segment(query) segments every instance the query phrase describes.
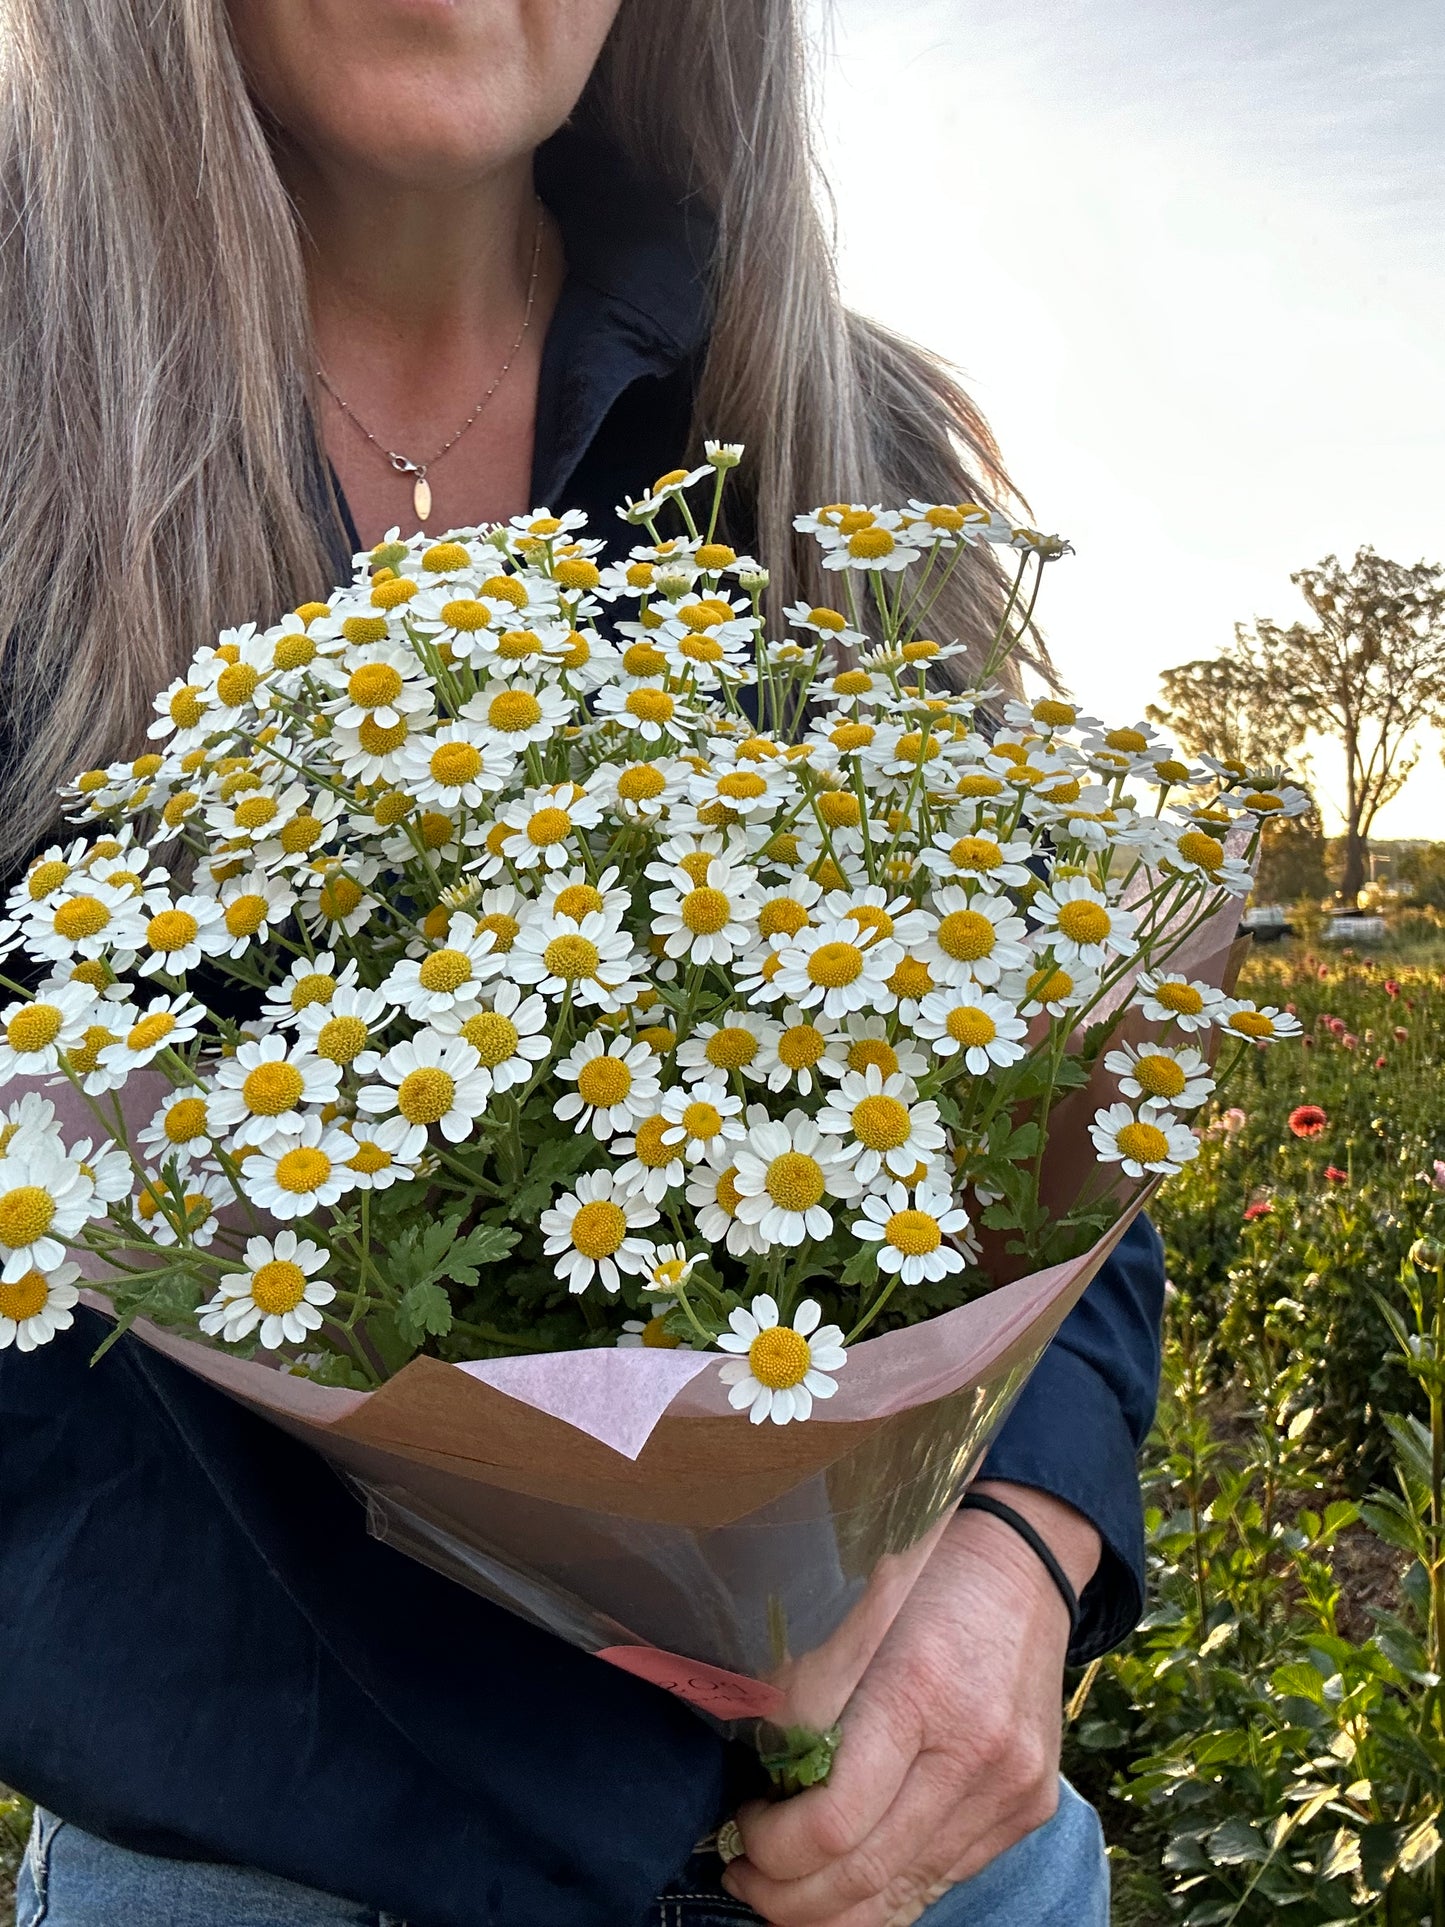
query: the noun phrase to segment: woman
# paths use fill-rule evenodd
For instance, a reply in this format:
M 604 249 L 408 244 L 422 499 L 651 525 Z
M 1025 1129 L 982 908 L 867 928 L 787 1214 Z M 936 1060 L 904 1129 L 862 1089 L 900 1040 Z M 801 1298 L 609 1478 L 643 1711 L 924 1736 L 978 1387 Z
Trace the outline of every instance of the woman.
M 506 517 L 538 502 L 586 508 L 605 532 L 613 503 L 680 459 L 696 427 L 749 443 L 750 525 L 734 535 L 769 556 L 781 602 L 810 586 L 788 528 L 793 508 L 833 497 L 958 499 L 1000 482 L 992 442 L 963 396 L 929 358 L 842 311 L 812 197 L 793 0 L 387 0 L 4 0 L 0 336 L 12 400 L 0 422 L 1 611 L 8 748 L 0 820 L 12 871 L 51 826 L 53 782 L 138 740 L 151 695 L 217 626 L 312 596 L 393 523 L 440 528 Z M 413 1927 L 609 1927 L 748 1919 L 852 1927 L 1106 1920 L 1108 1883 L 1096 1817 L 1058 1778 L 1062 1667 L 1120 1639 L 1142 1603 L 1142 1534 L 1134 1458 L 1153 1411 L 1161 1279 L 1157 1239 L 1141 1225 L 1089 1289 L 1019 1402 L 984 1471 L 1009 1517 L 961 1512 L 851 1703 L 834 1780 L 778 1808 L 747 1802 L 733 1864 L 688 1851 L 754 1789 L 738 1756 L 676 1702 L 563 1646 L 367 1538 L 360 1509 L 312 1454 L 127 1340 L 90 1368 L 97 1320 L 24 1362 L 0 1353 L 0 1775 L 41 1803 L 20 1897 L 25 1927 L 410 1921 Z M 998 587 L 981 562 L 963 583 L 948 626 L 974 640 L 989 630 Z M 1083 1606 L 1071 1649 L 1068 1586 Z

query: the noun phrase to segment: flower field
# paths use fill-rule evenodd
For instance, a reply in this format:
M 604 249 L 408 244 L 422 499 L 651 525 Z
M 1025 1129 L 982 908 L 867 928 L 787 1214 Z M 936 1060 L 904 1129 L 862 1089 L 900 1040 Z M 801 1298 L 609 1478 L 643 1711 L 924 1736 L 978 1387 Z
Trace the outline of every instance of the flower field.
M 1122 1922 L 1445 1922 L 1445 1856 L 1437 1852 L 1445 1769 L 1445 1582 L 1441 1487 L 1445 1445 L 1445 1161 L 1445 972 L 1434 966 L 1312 952 L 1302 944 L 1251 959 L 1243 989 L 1299 1013 L 1308 1048 L 1251 1058 L 1205 1114 L 1201 1157 L 1167 1185 L 1156 1206 L 1171 1277 L 1163 1404 L 1145 1462 L 1152 1571 L 1151 1613 L 1132 1643 L 1076 1682 L 1067 1769 L 1101 1806 L 1118 1857 L 1116 1919 Z

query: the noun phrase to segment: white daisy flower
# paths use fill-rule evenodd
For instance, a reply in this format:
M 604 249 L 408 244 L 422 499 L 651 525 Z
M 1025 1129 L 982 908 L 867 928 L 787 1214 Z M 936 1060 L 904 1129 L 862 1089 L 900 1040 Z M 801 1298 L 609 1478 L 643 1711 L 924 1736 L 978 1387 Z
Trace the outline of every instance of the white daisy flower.
M 1214 1010 L 1214 1022 L 1221 1028 L 1236 1035 L 1261 1044 L 1278 1041 L 1282 1038 L 1297 1036 L 1301 1033 L 1301 1024 L 1296 1016 L 1272 1006 L 1260 1008 L 1247 999 L 1224 999 Z
M 303 869 L 316 858 L 339 831 L 343 805 L 339 797 L 327 791 L 309 794 L 286 823 L 264 841 L 254 845 L 248 854 L 261 871 L 292 872 Z
M 747 1130 L 741 1118 L 742 1100 L 730 1094 L 724 1082 L 706 1080 L 669 1090 L 662 1099 L 661 1112 L 670 1127 L 660 1134 L 663 1145 L 681 1146 L 688 1164 L 706 1158 L 713 1162 L 729 1155 L 731 1144 L 744 1138 Z
M 896 572 L 919 558 L 920 546 L 911 529 L 904 529 L 900 515 L 892 511 L 872 511 L 866 526 L 856 526 L 847 532 L 842 529 L 825 534 L 818 530 L 818 540 L 826 545 L 822 561 L 825 568 L 837 571 L 850 570 Z
M 173 1160 L 182 1171 L 210 1157 L 215 1138 L 208 1115 L 207 1094 L 195 1089 L 172 1095 L 140 1133 L 138 1143 L 148 1162 L 161 1167 Z
M 731 1254 L 738 1257 L 765 1252 L 768 1247 L 757 1226 L 745 1223 L 736 1215 L 741 1196 L 736 1187 L 737 1171 L 733 1162 L 703 1163 L 694 1167 L 688 1174 L 686 1196 L 693 1209 L 695 1224 L 699 1233 L 711 1245 L 725 1244 Z
M 1120 1162 L 1126 1175 L 1138 1179 L 1150 1171 L 1171 1176 L 1198 1154 L 1198 1141 L 1192 1129 L 1148 1103 L 1136 1108 L 1121 1102 L 1099 1110 L 1089 1128 L 1101 1162 Z
M 684 1080 L 715 1079 L 736 1074 L 752 1080 L 762 1074 L 762 1063 L 776 1027 L 768 1018 L 752 1010 L 728 1010 L 722 1023 L 705 1022 L 698 1024 L 678 1048 L 675 1061 Z
M 254 1155 L 247 1158 L 241 1170 L 241 1184 L 247 1196 L 263 1210 L 280 1219 L 289 1220 L 332 1205 L 354 1185 L 356 1175 L 349 1162 L 356 1154 L 355 1140 L 337 1126 L 325 1124 L 313 1114 L 304 1119 L 300 1131 L 288 1137 L 275 1137 Z
M 649 760 L 602 764 L 589 780 L 589 789 L 604 800 L 609 808 L 628 821 L 652 821 L 664 815 L 686 796 L 692 769 L 681 759 L 662 756 Z
M 16 1136 L 0 1159 L 0 1251 L 3 1255 L 0 1282 L 12 1283 L 32 1269 L 54 1273 L 66 1259 L 65 1241 L 74 1238 L 95 1211 L 94 1188 L 77 1161 L 55 1143 L 37 1136 Z
M 223 924 L 231 943 L 221 954 L 239 958 L 252 943 L 268 943 L 275 927 L 283 923 L 296 901 L 294 892 L 278 877 L 255 873 L 231 879 L 222 886 L 220 897 Z
M 765 1080 L 770 1091 L 781 1091 L 792 1085 L 803 1096 L 811 1095 L 821 1074 L 839 1077 L 847 1070 L 845 1037 L 835 1020 L 816 1009 L 808 1010 L 793 1004 L 786 1005 L 780 1023 L 770 1026 L 757 1065 L 757 1074 Z
M 568 994 L 577 1006 L 597 1006 L 609 1011 L 620 1009 L 634 990 L 642 987 L 637 975 L 643 967 L 629 933 L 598 913 L 591 913 L 579 920 L 558 916 L 542 916 L 523 925 L 510 954 L 510 974 L 519 983 L 535 986 L 544 997 L 559 1000 Z
M 1020 1016 L 1028 1018 L 1045 1013 L 1058 1019 L 1070 1014 L 1091 1002 L 1099 987 L 1098 974 L 1077 968 L 1068 971 L 1061 966 L 1045 964 L 1029 972 L 1019 974 L 1000 987 L 1001 991 L 1018 999 Z
M 490 795 L 503 788 L 515 766 L 514 757 L 473 724 L 450 721 L 428 735 L 412 737 L 399 756 L 397 780 L 401 788 L 423 806 L 430 805 L 448 812 L 479 808 Z
M 646 1042 L 631 1043 L 625 1038 L 608 1039 L 599 1029 L 587 1033 L 557 1066 L 555 1076 L 577 1086 L 554 1104 L 554 1115 L 563 1123 L 576 1119 L 576 1129 L 590 1129 L 599 1142 L 633 1129 L 656 1108 L 659 1096 L 658 1060 Z
M 155 719 L 148 727 L 147 736 L 155 741 L 168 736 L 173 738 L 167 748 L 173 754 L 182 755 L 199 745 L 216 725 L 214 719 L 214 694 L 202 683 L 176 678 L 153 699 Z
M 574 1295 L 582 1293 L 596 1278 L 609 1293 L 618 1291 L 622 1274 L 647 1274 L 652 1267 L 655 1249 L 651 1241 L 633 1234 L 656 1221 L 659 1213 L 639 1194 L 623 1191 L 614 1173 L 605 1170 L 589 1173 L 578 1179 L 574 1191 L 562 1194 L 540 1217 L 545 1255 L 556 1256 L 555 1271 Z
M 599 718 L 612 721 L 647 743 L 661 743 L 670 738 L 685 743 L 698 722 L 697 712 L 687 701 L 668 690 L 660 678 L 635 683 L 630 689 L 618 684 L 607 685 L 598 692 L 596 705 Z
M 97 1054 L 100 1066 L 125 1075 L 151 1062 L 161 1051 L 178 1047 L 194 1039 L 207 1015 L 205 1008 L 186 992 L 152 998 L 144 1011 L 132 1004 L 102 1004 L 96 1012 L 118 1031 L 117 1041 L 104 1045 Z
M 341 1066 L 321 1059 L 298 1042 L 290 1044 L 282 1035 L 273 1035 L 240 1044 L 234 1055 L 221 1059 L 208 1105 L 210 1124 L 229 1133 L 233 1144 L 266 1146 L 274 1136 L 293 1137 L 302 1129 L 303 1107 L 319 1107 L 336 1101 L 341 1077 Z
M 416 722 L 432 706 L 432 696 L 422 664 L 410 647 L 383 642 L 363 646 L 347 653 L 343 664 L 344 684 L 342 694 L 324 705 L 339 730 L 357 730 L 365 723 L 387 731 L 406 718 Z
M 686 1282 L 702 1259 L 703 1253 L 689 1254 L 684 1244 L 674 1242 L 656 1246 L 651 1267 L 643 1281 L 642 1288 L 648 1294 L 662 1296 L 675 1296 Z
M 1104 1067 L 1119 1078 L 1121 1092 L 1128 1097 L 1167 1105 L 1182 1110 L 1198 1109 L 1215 1087 L 1207 1062 L 1198 1050 L 1157 1043 L 1138 1045 L 1127 1043 L 1105 1055 Z
M 709 861 L 699 883 L 688 870 L 678 867 L 669 879 L 670 887 L 651 892 L 652 928 L 670 959 L 686 957 L 696 964 L 727 964 L 752 941 L 757 905 L 754 883 L 748 871 L 716 857 Z
M 954 885 L 935 891 L 931 903 L 938 917 L 938 927 L 926 942 L 915 947 L 940 985 L 955 986 L 972 982 L 984 986 L 996 985 L 1004 972 L 1022 969 L 1029 961 L 1026 926 L 1009 899 L 980 892 L 972 894 Z
M 847 1072 L 817 1117 L 817 1127 L 829 1137 L 841 1140 L 841 1155 L 848 1159 L 858 1180 L 867 1185 L 884 1169 L 898 1177 L 911 1177 L 920 1165 L 931 1165 L 945 1146 L 945 1136 L 936 1102 L 919 1100 L 916 1086 L 900 1073 L 885 1078 L 875 1063 L 864 1072 Z
M 493 1091 L 503 1092 L 530 1081 L 538 1066 L 551 1054 L 550 1015 L 542 997 L 535 994 L 524 997 L 517 984 L 506 980 L 496 985 L 487 1004 L 458 1005 L 434 1019 L 433 1028 L 442 1035 L 458 1035 L 478 1052 L 481 1072 L 490 1078 Z
M 139 945 L 141 974 L 164 973 L 176 978 L 197 967 L 204 957 L 218 956 L 229 948 L 231 940 L 225 927 L 221 905 L 213 898 L 188 893 L 172 900 L 164 894 L 146 894 L 144 930 Z
M 168 1247 L 180 1244 L 183 1235 L 187 1245 L 202 1249 L 211 1246 L 220 1228 L 218 1212 L 236 1199 L 231 1181 L 219 1171 L 191 1170 L 184 1175 L 178 1188 L 160 1177 L 152 1177 L 137 1193 L 134 1208 L 136 1220 L 145 1227 L 154 1244 Z
M 915 1047 L 914 1041 L 902 1030 L 895 1040 L 889 1037 L 889 1020 L 882 1016 L 854 1014 L 845 1021 L 839 1047 L 842 1055 L 824 1057 L 819 1067 L 825 1076 L 836 1077 L 847 1071 L 863 1072 L 874 1064 L 885 1077 L 900 1073 L 912 1079 L 922 1078 L 930 1066 L 926 1055 Z
M 667 1349 L 694 1349 L 690 1342 L 670 1332 L 667 1327 L 668 1308 L 664 1308 L 647 1320 L 631 1319 L 624 1321 L 621 1333 L 615 1342 L 619 1348 L 637 1347 Z
M 642 1196 L 651 1204 L 660 1204 L 669 1191 L 685 1182 L 686 1164 L 682 1142 L 669 1136 L 672 1130 L 669 1119 L 658 1109 L 636 1123 L 632 1136 L 619 1139 L 611 1146 L 614 1156 L 626 1160 L 616 1168 L 614 1175 L 621 1191 Z
M 346 1162 L 356 1188 L 366 1190 L 386 1190 L 397 1182 L 415 1176 L 424 1157 L 428 1140 L 425 1128 L 397 1116 L 378 1123 L 349 1122 L 341 1126 L 352 1148 Z
M 884 939 L 894 939 L 899 945 L 906 946 L 926 940 L 934 929 L 934 919 L 914 905 L 909 897 L 893 895 L 880 885 L 861 885 L 853 888 L 831 890 L 822 901 L 819 919 L 850 923 L 856 927 L 859 940 L 866 948 Z
M 73 1308 L 80 1300 L 75 1280 L 81 1275 L 78 1263 L 63 1263 L 47 1272 L 33 1267 L 9 1283 L 0 1283 L 0 1351 L 13 1346 L 21 1353 L 33 1351 L 73 1325 Z
M 71 1145 L 69 1155 L 79 1164 L 83 1176 L 91 1182 L 96 1199 L 103 1203 L 115 1203 L 130 1197 L 134 1189 L 135 1175 L 130 1156 L 110 1139 L 103 1139 L 97 1144 L 92 1138 L 85 1138 Z
M 297 878 L 305 886 L 300 908 L 308 926 L 325 933 L 323 941 L 338 941 L 341 936 L 354 936 L 371 920 L 378 907 L 378 898 L 368 887 L 376 878 L 381 867 L 376 859 L 352 853 L 345 858 L 328 856 L 313 860 Z
M 63 1153 L 64 1147 L 62 1133 L 56 1121 L 56 1106 L 49 1100 L 31 1090 L 0 1112 L 0 1155 L 28 1140 L 38 1140 Z
M 482 1070 L 478 1050 L 460 1035 L 448 1037 L 428 1029 L 392 1047 L 373 1067 L 382 1081 L 363 1086 L 357 1094 L 358 1109 L 372 1116 L 401 1115 L 410 1125 L 436 1126 L 450 1143 L 460 1143 L 468 1137 L 477 1118 L 485 1112 L 492 1092 L 492 1077 Z
M 509 804 L 500 819 L 511 833 L 505 843 L 505 855 L 518 870 L 559 869 L 576 861 L 578 833 L 596 826 L 602 819 L 602 805 L 596 797 L 570 781 L 528 791 Z
M 729 1387 L 729 1404 L 736 1409 L 746 1409 L 755 1425 L 769 1418 L 778 1425 L 810 1417 L 814 1399 L 832 1396 L 836 1390 L 835 1374 L 847 1362 L 840 1326 L 820 1326 L 821 1308 L 811 1299 L 801 1302 L 790 1326 L 781 1323 L 778 1305 L 769 1294 L 754 1296 L 750 1309 L 738 1307 L 730 1314 L 730 1330 L 716 1340 L 720 1349 L 745 1355 L 722 1365 L 719 1376 Z
M 392 725 L 383 725 L 368 715 L 356 727 L 336 726 L 331 739 L 332 755 L 341 777 L 353 781 L 394 784 L 398 779 L 407 747 L 414 735 L 425 735 L 434 719 L 430 708 L 425 713 L 403 714 Z
M 478 726 L 485 739 L 500 748 L 519 755 L 527 744 L 544 742 L 575 719 L 576 700 L 554 681 L 519 677 L 489 681 L 483 689 L 460 707 L 461 721 Z
M 328 1001 L 308 1004 L 299 1012 L 295 1026 L 301 1046 L 325 1061 L 344 1067 L 358 1062 L 371 1048 L 374 1031 L 387 1025 L 394 1013 L 394 1004 L 382 991 L 352 986 L 339 986 Z
M 406 958 L 396 964 L 382 984 L 383 993 L 415 1020 L 425 1022 L 464 1003 L 475 1004 L 485 988 L 504 969 L 502 956 L 496 951 L 493 932 L 477 930 L 475 917 L 462 911 L 451 917 L 445 946 L 429 951 L 419 959 Z
M 262 783 L 253 768 L 228 776 L 222 784 L 221 799 L 206 805 L 206 819 L 213 841 L 240 846 L 253 843 L 266 843 L 281 836 L 290 822 L 305 809 L 310 794 L 303 783 L 290 780 L 290 771 L 282 770 L 271 784 Z
M 93 959 L 110 956 L 122 969 L 141 946 L 145 919 L 126 888 L 79 878 L 85 887 L 45 897 L 23 921 L 25 947 L 36 957 L 61 962 L 76 958 Z
M 1026 1054 L 1027 1024 L 1017 1014 L 1015 1006 L 1003 997 L 971 985 L 931 993 L 922 1001 L 915 1027 L 918 1035 L 931 1042 L 938 1057 L 962 1056 L 964 1067 L 974 1076 L 988 1076 L 991 1066 L 1007 1066 Z
M 298 957 L 290 964 L 285 975 L 267 994 L 262 1014 L 271 1022 L 294 1027 L 302 1011 L 310 1007 L 329 1004 L 339 989 L 353 987 L 357 980 L 358 966 L 355 959 L 348 959 L 338 968 L 334 952 L 325 951 L 312 958 Z
M 749 1114 L 749 1136 L 734 1154 L 739 1201 L 736 1214 L 743 1223 L 757 1226 L 766 1245 L 798 1246 L 805 1238 L 820 1241 L 831 1233 L 833 1220 L 823 1198 L 849 1199 L 860 1188 L 835 1140 L 825 1137 L 816 1123 L 799 1110 L 790 1111 L 782 1122 L 761 1116 L 757 1107 Z
M 807 1010 L 818 1008 L 828 1017 L 838 1018 L 852 1011 L 880 1007 L 880 998 L 886 998 L 886 980 L 902 954 L 902 946 L 887 938 L 864 944 L 859 926 L 854 922 L 827 921 L 801 930 L 779 950 L 780 963 L 773 980 L 774 990 Z
M 334 1302 L 335 1287 L 316 1276 L 329 1256 L 323 1248 L 289 1229 L 279 1232 L 274 1240 L 256 1236 L 246 1243 L 243 1271 L 222 1275 L 216 1297 L 199 1313 L 200 1330 L 236 1344 L 257 1330 L 261 1346 L 272 1351 L 287 1343 L 298 1344 L 325 1322 L 319 1308 Z
M 61 1052 L 69 1053 L 82 1041 L 97 1000 L 97 990 L 88 983 L 76 980 L 47 989 L 44 995 L 33 1000 L 13 1002 L 0 1011 L 0 1084 L 18 1076 L 33 1076 L 57 1071 Z
M 891 1182 L 884 1191 L 867 1195 L 862 1202 L 863 1218 L 853 1223 L 852 1230 L 860 1240 L 879 1244 L 878 1263 L 882 1271 L 897 1274 L 905 1285 L 937 1281 L 964 1268 L 964 1256 L 944 1240 L 968 1234 L 969 1214 L 955 1201 L 946 1185 L 925 1180 L 911 1193 L 903 1183 Z
M 979 828 L 961 834 L 939 833 L 919 854 L 920 863 L 940 876 L 995 888 L 1002 886 L 1021 887 L 1030 881 L 1032 874 L 1028 861 L 1034 854 L 1032 843 L 1023 836 L 1002 841 Z
M 1208 1030 L 1214 1021 L 1214 1014 L 1225 1001 L 1223 992 L 1212 986 L 1164 971 L 1140 974 L 1136 986 L 1134 1000 L 1146 1018 L 1153 1022 L 1174 1025 L 1185 1033 Z
M 1110 900 L 1106 893 L 1083 877 L 1075 876 L 1054 883 L 1049 890 L 1039 892 L 1030 904 L 1031 913 L 1043 927 L 1039 941 L 1048 944 L 1058 962 L 1068 969 L 1081 965 L 1086 969 L 1099 969 L 1110 955 L 1129 956 L 1137 947 L 1134 934 L 1137 918 Z

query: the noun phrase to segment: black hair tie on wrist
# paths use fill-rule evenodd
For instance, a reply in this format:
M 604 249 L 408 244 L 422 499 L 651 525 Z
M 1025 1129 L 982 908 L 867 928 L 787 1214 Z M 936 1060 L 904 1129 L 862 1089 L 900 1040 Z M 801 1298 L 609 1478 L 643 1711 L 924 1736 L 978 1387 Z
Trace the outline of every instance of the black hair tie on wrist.
M 1077 1594 L 1054 1553 L 1032 1523 L 1020 1512 L 992 1495 L 969 1490 L 959 1503 L 959 1510 L 971 1509 L 984 1512 L 999 1519 L 1013 1529 L 1032 1549 L 1048 1572 L 1064 1604 L 1069 1617 L 1071 1646 L 1077 1636 L 1080 1620 L 1080 1608 Z

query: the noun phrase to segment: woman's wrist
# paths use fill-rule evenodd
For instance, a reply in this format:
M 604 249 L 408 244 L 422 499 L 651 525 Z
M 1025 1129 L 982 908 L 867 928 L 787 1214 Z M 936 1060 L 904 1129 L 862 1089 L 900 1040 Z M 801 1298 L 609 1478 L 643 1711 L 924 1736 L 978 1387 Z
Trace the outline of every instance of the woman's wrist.
M 1098 1566 L 1103 1544 L 1092 1523 L 1067 1503 L 1034 1488 L 999 1480 L 981 1481 L 972 1489 L 1001 1501 L 1028 1520 L 1052 1552 L 1076 1593 L 1080 1596 Z M 1063 1599 L 1042 1560 L 1013 1526 L 983 1510 L 964 1510 L 957 1515 L 948 1535 L 975 1559 L 981 1554 L 1007 1568 L 1019 1582 L 1057 1599 L 1061 1620 L 1068 1615 Z

